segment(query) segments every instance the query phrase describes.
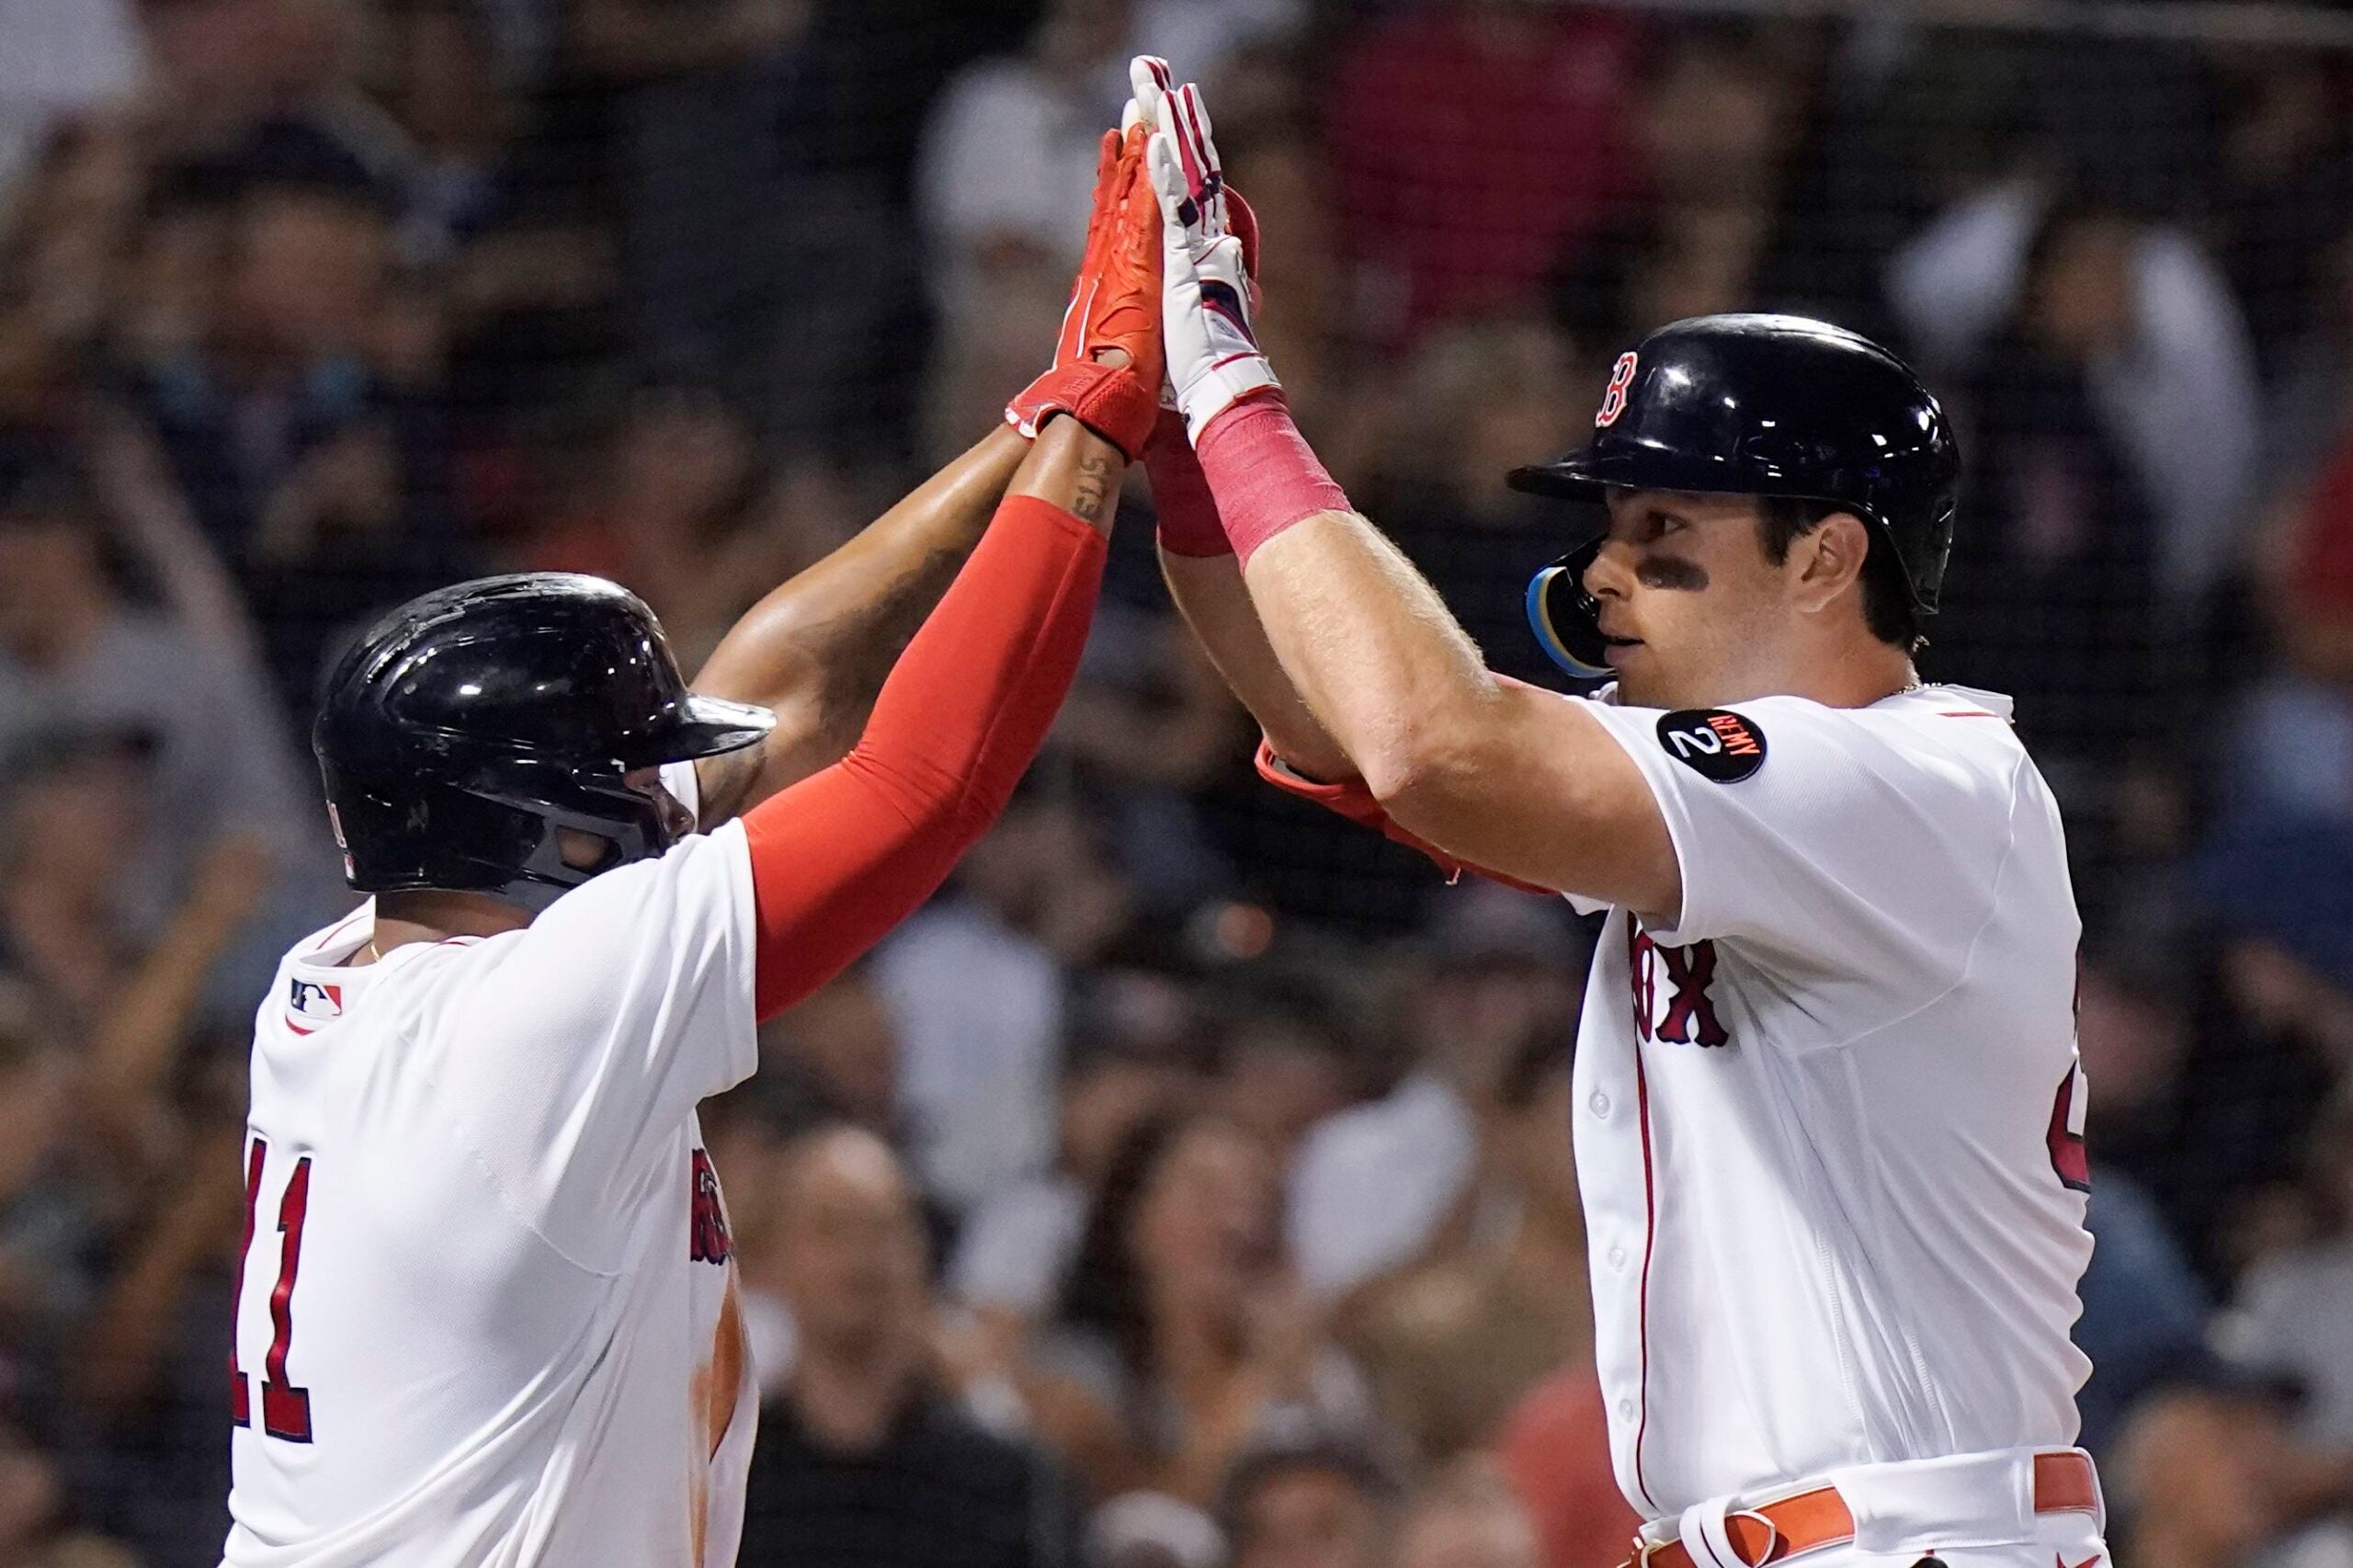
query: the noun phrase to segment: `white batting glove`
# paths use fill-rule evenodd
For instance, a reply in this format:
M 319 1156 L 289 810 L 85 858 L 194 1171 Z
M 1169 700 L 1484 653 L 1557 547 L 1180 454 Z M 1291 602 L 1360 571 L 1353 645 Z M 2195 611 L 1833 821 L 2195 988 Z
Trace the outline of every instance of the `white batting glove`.
M 1168 381 L 1192 440 L 1231 404 L 1250 392 L 1280 386 L 1256 340 L 1251 318 L 1251 289 L 1242 238 L 1229 230 L 1228 200 L 1205 107 L 1196 85 L 1169 86 L 1165 62 L 1141 56 L 1131 69 L 1140 108 L 1155 110 L 1149 121 L 1156 127 L 1146 148 L 1146 167 L 1163 212 L 1163 317 Z

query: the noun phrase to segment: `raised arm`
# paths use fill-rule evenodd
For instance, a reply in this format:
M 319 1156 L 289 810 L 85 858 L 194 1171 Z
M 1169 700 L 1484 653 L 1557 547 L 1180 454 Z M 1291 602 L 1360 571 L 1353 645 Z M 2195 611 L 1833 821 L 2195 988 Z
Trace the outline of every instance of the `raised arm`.
M 1267 640 L 1181 421 L 1170 415 L 1146 451 L 1146 464 L 1160 520 L 1159 557 L 1172 598 L 1226 684 L 1260 726 L 1270 752 L 1304 778 L 1335 783 L 1356 778 L 1353 763 L 1303 702 Z
M 1250 328 L 1240 244 L 1216 219 L 1223 190 L 1199 94 L 1189 85 L 1164 97 L 1147 158 L 1163 212 L 1165 331 L 1172 384 L 1271 658 L 1321 733 L 1396 827 L 1455 858 L 1525 883 L 1598 897 L 1658 915 L 1679 906 L 1679 872 L 1663 816 L 1635 765 L 1580 704 L 1493 675 L 1437 594 L 1396 548 L 1354 511 L 1298 432 Z M 1334 757 L 1286 756 L 1308 773 Z M 1284 744 L 1314 748 L 1313 737 L 1285 735 Z M 1220 631 L 1232 650 L 1241 642 L 1228 625 Z
M 1335 782 L 1354 778 L 1352 764 L 1306 707 L 1273 653 L 1250 602 L 1212 494 L 1189 440 L 1183 415 L 1173 408 L 1162 411 L 1143 456 L 1158 520 L 1158 554 L 1172 599 L 1230 689 L 1259 724 L 1269 751 L 1303 777 Z M 1220 172 L 1214 195 L 1191 210 L 1189 236 L 1203 243 L 1231 233 L 1235 244 L 1221 257 L 1229 267 L 1224 281 L 1239 301 L 1256 302 L 1258 234 L 1255 215 L 1239 192 L 1223 184 Z M 1138 117 L 1148 127 L 1159 123 L 1165 95 L 1176 89 L 1165 60 L 1142 55 L 1131 62 L 1130 74 Z M 1216 169 L 1203 116 L 1202 146 L 1207 169 Z
M 746 814 L 758 908 L 758 1008 L 764 1017 L 813 991 L 916 908 L 996 818 L 1043 739 L 1076 671 L 1101 577 L 1109 512 L 1125 461 L 1117 449 L 1072 419 L 1057 419 L 1042 432 L 980 548 L 886 680 L 865 734 L 845 758 Z
M 709 828 L 842 757 L 862 729 L 885 675 L 972 550 L 1029 448 L 1017 432 L 1002 426 L 963 453 L 851 540 L 768 594 L 733 626 L 691 683 L 699 691 L 769 707 L 779 723 L 761 745 L 698 762 L 701 826 Z
M 1109 523 L 1125 465 L 1151 431 L 1161 377 L 1158 210 L 1142 172 L 1142 134 L 1106 138 L 1088 247 L 1053 367 L 1007 409 L 1009 422 L 1036 437 L 981 544 L 884 682 L 862 736 L 847 756 L 746 814 L 756 904 L 756 1006 L 764 1017 L 813 992 L 920 904 L 1001 812 L 1044 738 L 1076 670 L 1100 582 Z

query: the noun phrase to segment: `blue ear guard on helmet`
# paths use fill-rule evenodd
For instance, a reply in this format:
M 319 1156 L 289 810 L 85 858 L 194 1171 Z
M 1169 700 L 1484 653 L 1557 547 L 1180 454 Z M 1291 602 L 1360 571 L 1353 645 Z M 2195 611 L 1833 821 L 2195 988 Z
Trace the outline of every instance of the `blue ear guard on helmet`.
M 1547 655 L 1568 675 L 1582 680 L 1607 680 L 1615 675 L 1603 659 L 1607 643 L 1597 627 L 1598 604 L 1583 585 L 1583 574 L 1598 555 L 1601 540 L 1597 538 L 1537 572 L 1526 594 L 1526 609 L 1533 634 Z

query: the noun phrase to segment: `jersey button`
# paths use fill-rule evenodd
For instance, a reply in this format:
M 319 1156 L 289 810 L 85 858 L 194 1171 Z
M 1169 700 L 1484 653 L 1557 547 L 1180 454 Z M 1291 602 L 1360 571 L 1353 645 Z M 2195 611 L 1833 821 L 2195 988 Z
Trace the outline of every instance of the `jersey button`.
M 1630 1421 L 1635 1416 L 1635 1403 L 1631 1399 L 1620 1399 L 1617 1407 L 1619 1415 L 1622 1421 Z
M 1606 1118 L 1611 1108 L 1611 1102 L 1608 1094 L 1597 1089 L 1589 1098 L 1589 1108 L 1596 1118 Z
M 1623 1247 L 1613 1245 L 1608 1253 L 1608 1261 L 1611 1268 L 1615 1271 L 1622 1273 L 1627 1266 L 1627 1255 Z

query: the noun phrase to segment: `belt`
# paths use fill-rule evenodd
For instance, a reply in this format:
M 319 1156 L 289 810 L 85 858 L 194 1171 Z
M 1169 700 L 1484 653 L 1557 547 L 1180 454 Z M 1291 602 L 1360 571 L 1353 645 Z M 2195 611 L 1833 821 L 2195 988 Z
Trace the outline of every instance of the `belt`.
M 1816 1549 L 1849 1543 L 1857 1527 L 1847 1505 L 1835 1486 L 1824 1484 L 1755 1507 L 1725 1515 L 1725 1531 L 1744 1568 L 1761 1568 Z M 2033 1457 L 2033 1510 L 2037 1515 L 2070 1511 L 2097 1512 L 2099 1506 L 2095 1471 L 2089 1460 L 2079 1451 L 2040 1452 Z M 1700 1568 L 1679 1540 L 1648 1547 L 1638 1538 L 1635 1556 L 1621 1568 Z

